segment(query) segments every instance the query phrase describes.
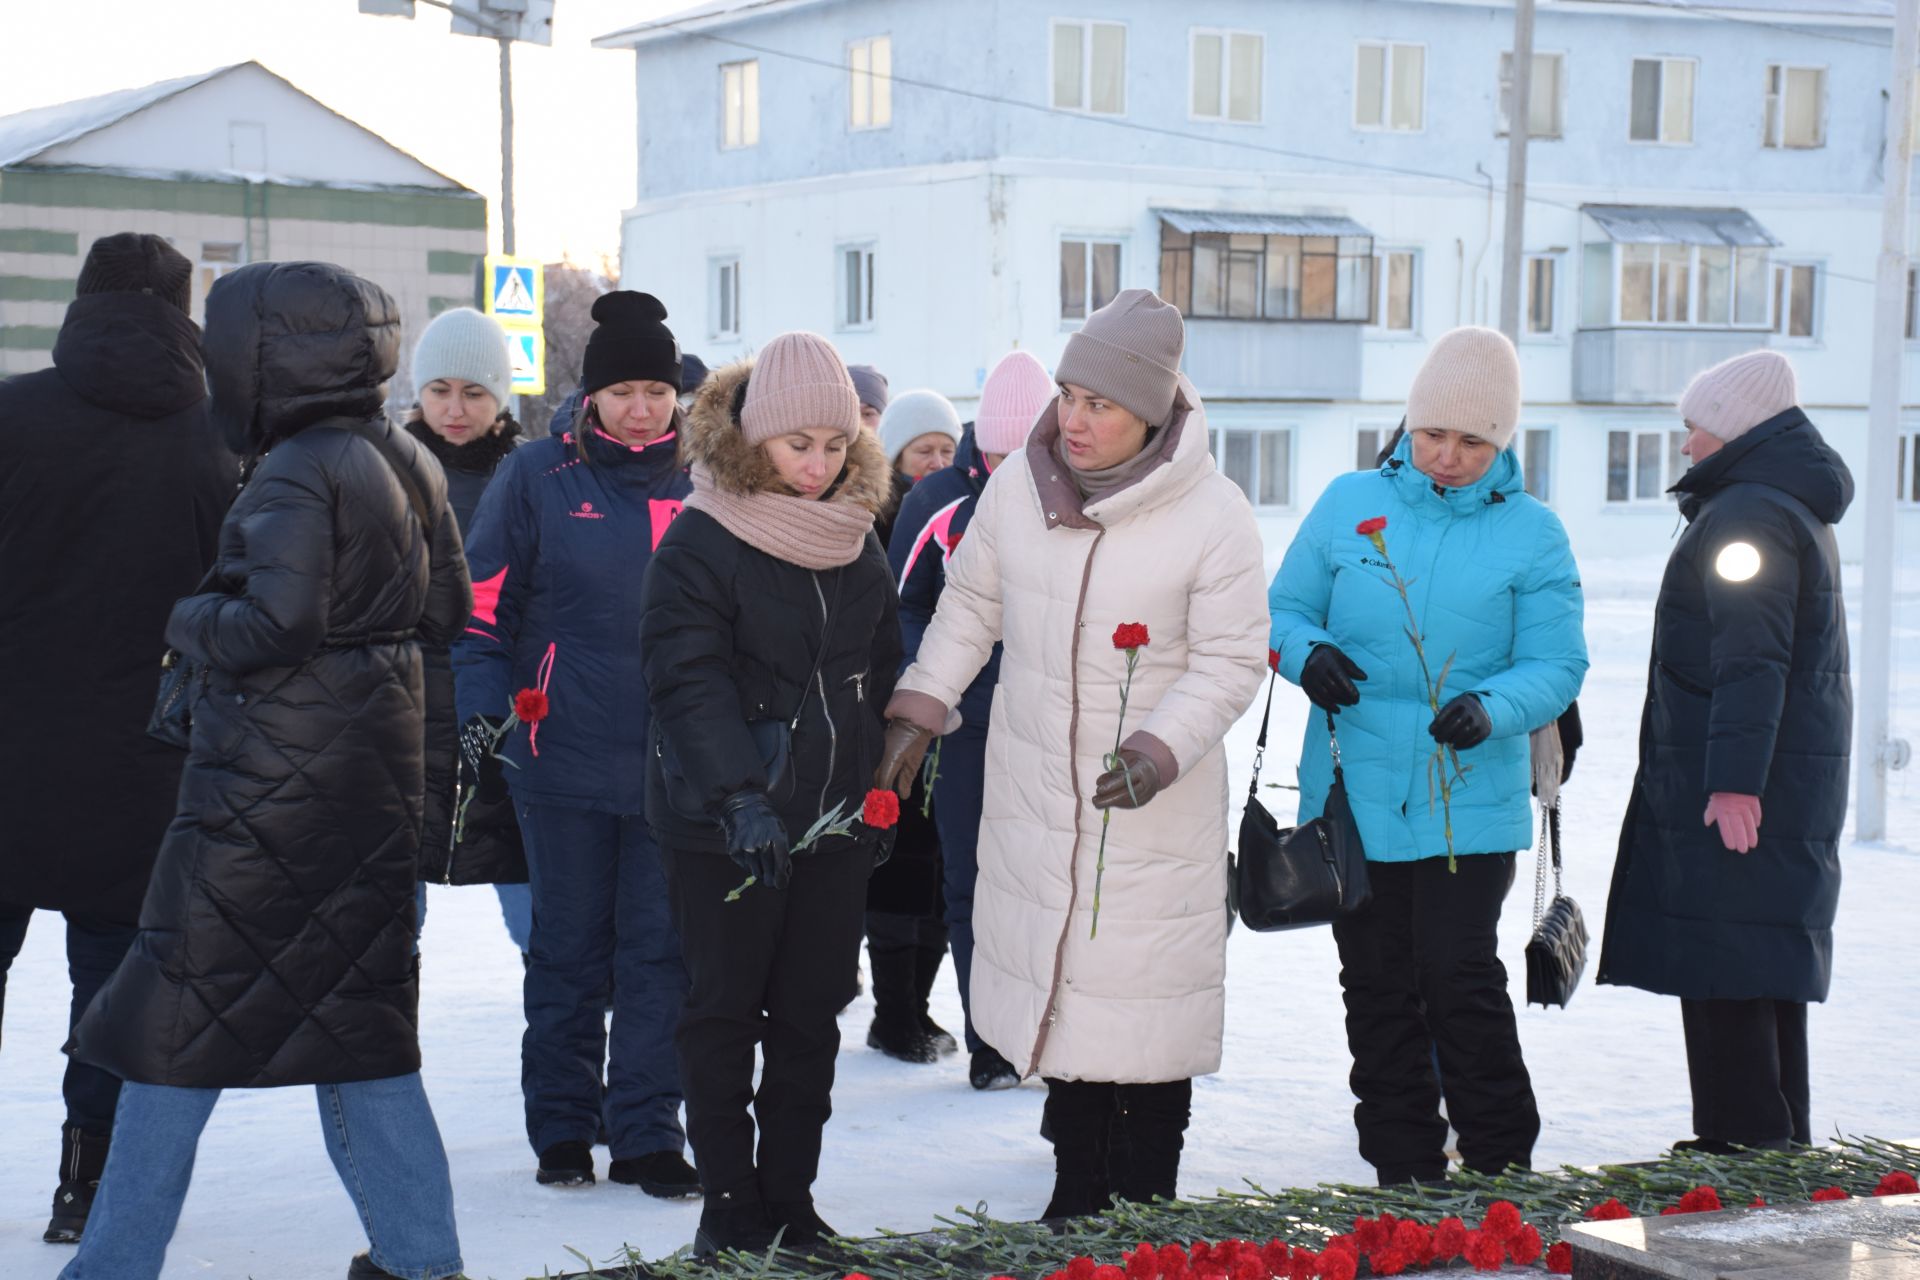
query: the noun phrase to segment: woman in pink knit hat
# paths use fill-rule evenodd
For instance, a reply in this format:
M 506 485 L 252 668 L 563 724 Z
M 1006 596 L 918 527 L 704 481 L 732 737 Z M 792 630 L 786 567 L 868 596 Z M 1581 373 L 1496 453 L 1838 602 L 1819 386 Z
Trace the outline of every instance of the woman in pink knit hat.
M 658 841 L 691 986 L 677 1036 L 689 1136 L 706 1194 L 695 1247 L 705 1257 L 727 1248 L 764 1252 L 780 1232 L 785 1245 L 805 1246 L 832 1234 L 811 1201 L 839 1043 L 837 1015 L 853 989 L 869 875 L 891 847 L 891 823 L 860 821 L 883 730 L 880 715 L 899 671 L 896 592 L 872 523 L 890 485 L 888 461 L 861 423 L 855 387 L 838 352 L 817 334 L 788 333 L 771 340 L 757 357 L 716 371 L 699 392 L 683 436 L 694 492 L 653 553 L 639 631 L 650 696 L 653 738 L 648 757 L 647 818 Z M 756 1045 L 765 1063 L 756 1091 Z

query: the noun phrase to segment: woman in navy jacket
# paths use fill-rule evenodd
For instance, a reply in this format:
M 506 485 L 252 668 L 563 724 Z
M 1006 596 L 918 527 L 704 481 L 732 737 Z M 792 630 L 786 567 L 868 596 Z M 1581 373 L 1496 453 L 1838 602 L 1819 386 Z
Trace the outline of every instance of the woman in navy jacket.
M 699 1181 L 685 1159 L 681 1087 L 672 1040 L 688 986 L 660 865 L 643 813 L 648 702 L 638 642 L 642 583 L 649 559 L 691 488 L 678 460 L 680 357 L 662 304 L 650 295 L 622 290 L 597 299 L 584 363 L 584 401 L 568 431 L 516 449 L 497 471 L 468 532 L 467 552 L 475 586 L 475 614 L 454 655 L 463 750 L 480 775 L 480 800 L 510 787 L 528 857 L 534 920 L 526 982 L 523 1081 L 527 1127 L 543 1184 L 573 1186 L 594 1182 L 591 1145 L 603 1121 L 610 1141 L 609 1177 L 666 1198 L 699 1195 Z M 509 720 L 517 695 L 529 689 L 545 694 L 545 715 Z M 610 1035 L 603 1018 L 610 989 L 613 1013 Z

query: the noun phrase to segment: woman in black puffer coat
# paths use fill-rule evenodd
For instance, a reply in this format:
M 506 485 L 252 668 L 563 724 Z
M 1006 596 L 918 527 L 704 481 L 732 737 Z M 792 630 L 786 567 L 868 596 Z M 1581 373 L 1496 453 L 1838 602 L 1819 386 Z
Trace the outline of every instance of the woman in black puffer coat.
M 717 372 L 700 391 L 682 445 L 692 465 L 693 494 L 656 549 L 645 584 L 641 645 L 652 711 L 646 812 L 660 847 L 691 986 L 676 1037 L 689 1134 L 706 1193 L 695 1251 L 766 1250 L 779 1230 L 788 1246 L 804 1246 L 831 1234 L 811 1203 L 839 1041 L 836 1017 L 854 983 L 868 878 L 892 832 L 858 822 L 883 740 L 880 715 L 898 672 L 901 650 L 892 576 L 872 527 L 891 480 L 885 457 L 861 424 L 854 386 L 832 345 L 812 334 L 785 334 L 750 361 Z M 819 819 L 837 810 L 852 821 L 848 831 L 795 850 Z M 764 1073 L 754 1088 L 755 1044 L 763 1049 Z M 768 748 L 791 733 L 784 759 Z
M 444 644 L 466 623 L 472 591 L 440 471 L 411 439 L 381 418 L 382 386 L 395 370 L 400 321 L 391 298 L 376 286 L 328 263 L 259 263 L 224 277 L 209 294 L 206 350 L 213 415 L 236 450 L 259 462 L 221 529 L 213 590 L 178 602 L 167 627 L 168 642 L 212 673 L 193 703 L 192 738 L 176 814 L 160 852 L 133 949 L 75 1030 L 73 1054 L 126 1080 L 100 1195 L 67 1280 L 128 1280 L 157 1275 L 190 1178 L 193 1148 L 222 1088 L 317 1084 L 327 1148 L 360 1210 L 373 1248 L 353 1276 L 444 1277 L 460 1271 L 446 1158 L 419 1077 L 414 891 L 424 795 L 422 644 Z

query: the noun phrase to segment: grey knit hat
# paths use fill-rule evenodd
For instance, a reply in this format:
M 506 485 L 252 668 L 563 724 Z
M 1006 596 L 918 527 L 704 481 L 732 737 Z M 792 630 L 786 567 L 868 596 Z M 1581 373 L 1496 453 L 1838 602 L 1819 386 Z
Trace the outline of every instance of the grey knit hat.
M 848 366 L 848 372 L 854 385 L 860 405 L 884 413 L 889 403 L 889 386 L 887 378 L 872 365 L 860 364 Z
M 1178 370 L 1184 348 L 1184 325 L 1178 310 L 1148 289 L 1127 289 L 1090 316 L 1080 330 L 1071 335 L 1053 376 L 1059 383 L 1079 386 L 1122 405 L 1153 427 L 1165 425 L 1171 416 L 1178 385 Z
M 946 435 L 958 444 L 963 428 L 957 410 L 947 398 L 936 391 L 923 389 L 906 392 L 890 401 L 882 417 L 878 430 L 883 449 L 890 459 L 895 459 L 912 442 L 922 436 L 932 434 Z
M 445 377 L 483 385 L 504 408 L 511 391 L 512 365 L 507 335 L 495 320 L 471 308 L 457 308 L 443 312 L 429 323 L 416 344 L 410 368 L 416 399 L 428 383 Z

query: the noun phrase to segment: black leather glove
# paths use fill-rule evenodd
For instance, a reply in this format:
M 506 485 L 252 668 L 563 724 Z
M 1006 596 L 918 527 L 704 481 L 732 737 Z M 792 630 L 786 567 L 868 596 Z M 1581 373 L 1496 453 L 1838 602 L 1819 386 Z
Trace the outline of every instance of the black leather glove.
M 502 762 L 495 755 L 503 719 L 477 714 L 468 719 L 461 728 L 459 786 L 475 793 L 483 804 L 499 804 L 507 796 L 507 785 Z
M 1313 648 L 1302 669 L 1301 687 L 1315 706 L 1336 714 L 1340 708 L 1354 706 L 1361 698 L 1354 681 L 1366 681 L 1366 673 L 1339 648 L 1331 643 L 1322 643 Z
M 1121 748 L 1118 754 L 1123 767 L 1106 771 L 1097 779 L 1093 802 L 1096 809 L 1136 809 L 1145 806 L 1158 792 L 1162 783 L 1157 767 L 1151 758 L 1131 748 Z
M 1491 720 L 1477 696 L 1469 692 L 1456 696 L 1443 706 L 1429 726 L 1429 734 L 1440 744 L 1460 751 L 1480 745 L 1492 734 Z
M 758 883 L 776 889 L 785 889 L 790 879 L 792 867 L 788 833 L 764 792 L 755 789 L 732 794 L 721 806 L 721 819 L 729 857 Z

